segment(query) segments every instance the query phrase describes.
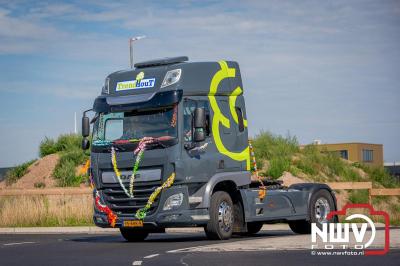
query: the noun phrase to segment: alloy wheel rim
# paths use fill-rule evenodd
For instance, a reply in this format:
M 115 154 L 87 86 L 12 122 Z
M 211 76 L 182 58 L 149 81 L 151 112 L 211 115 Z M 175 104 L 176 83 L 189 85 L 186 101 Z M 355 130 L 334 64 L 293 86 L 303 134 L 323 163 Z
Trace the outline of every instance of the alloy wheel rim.
M 315 216 L 316 220 L 320 223 L 326 223 L 327 221 L 327 216 L 331 210 L 330 207 L 329 203 L 327 199 L 320 197 L 322 198 L 318 198 L 314 206 L 315 212 Z
M 218 213 L 218 220 L 219 226 L 223 231 L 228 232 L 229 232 L 232 226 L 233 221 L 232 208 L 226 201 L 222 201 L 219 206 Z

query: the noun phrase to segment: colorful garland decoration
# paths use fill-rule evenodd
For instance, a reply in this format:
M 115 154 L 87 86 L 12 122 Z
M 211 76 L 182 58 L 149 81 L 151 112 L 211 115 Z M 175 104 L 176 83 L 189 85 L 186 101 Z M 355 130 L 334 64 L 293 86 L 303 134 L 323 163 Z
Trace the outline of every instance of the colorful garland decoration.
M 254 172 L 257 178 L 260 183 L 259 197 L 261 200 L 265 198 L 266 194 L 266 188 L 261 178 L 258 173 L 258 170 L 255 156 L 254 149 L 252 145 L 251 140 L 249 140 L 248 143 L 249 144 L 250 156 L 252 157 L 253 169 Z
M 136 158 L 133 169 L 130 179 L 129 192 L 125 187 L 121 179 L 121 175 L 119 170 L 117 166 L 116 152 L 114 147 L 112 145 L 111 150 L 111 159 L 115 175 L 116 175 L 118 181 L 124 192 L 128 197 L 132 198 L 134 197 L 133 192 L 133 185 L 135 177 L 136 174 L 139 167 L 140 162 L 143 156 L 144 150 L 145 150 L 147 145 L 150 144 L 157 142 L 158 140 L 157 138 L 147 137 L 143 137 L 139 142 L 138 146 L 134 151 L 134 155 L 136 155 Z
M 96 190 L 95 204 L 97 209 L 102 212 L 106 213 L 108 222 L 109 223 L 111 227 L 115 227 L 115 226 L 117 219 L 118 218 L 116 214 L 114 214 L 112 210 L 107 206 L 106 205 L 101 203 L 100 200 L 100 195 L 98 191 Z
M 148 200 L 144 208 L 140 209 L 138 209 L 136 213 L 136 217 L 139 219 L 144 219 L 148 210 L 154 202 L 154 201 L 163 189 L 168 188 L 173 184 L 175 177 L 175 173 L 172 173 L 168 179 L 160 186 L 156 188 L 154 192 L 150 195 Z
M 173 114 L 170 125 L 172 125 L 170 126 L 174 128 L 176 127 L 177 117 L 177 104 L 175 104 L 173 112 Z
M 111 145 L 111 160 L 114 172 L 121 187 L 126 195 L 131 198 L 134 198 L 133 191 L 133 187 L 135 176 L 138 170 L 140 162 L 142 158 L 147 145 L 160 141 L 169 140 L 173 138 L 169 136 L 164 136 L 159 138 L 147 137 L 140 139 L 117 140 L 113 141 L 97 139 L 91 143 L 95 146 L 106 146 Z M 132 174 L 130 178 L 129 191 L 127 190 L 122 181 L 120 172 L 117 165 L 116 152 L 113 144 L 124 144 L 133 143 L 135 142 L 139 142 L 137 147 L 134 151 L 134 155 L 136 155 L 135 163 L 134 164 Z M 161 186 L 157 187 L 149 197 L 147 202 L 144 208 L 138 209 L 135 215 L 138 219 L 145 219 L 147 211 L 148 211 L 162 190 L 162 189 L 170 187 L 173 183 L 175 178 L 175 173 L 172 173 L 171 175 Z M 108 221 L 111 226 L 114 227 L 116 223 L 117 217 L 109 207 L 100 203 L 100 195 L 96 190 L 95 204 L 99 210 L 107 214 Z M 171 127 L 176 127 L 177 119 L 177 104 L 174 107 L 174 112 L 170 123 Z M 104 117 L 100 114 L 99 121 L 101 131 L 102 128 Z

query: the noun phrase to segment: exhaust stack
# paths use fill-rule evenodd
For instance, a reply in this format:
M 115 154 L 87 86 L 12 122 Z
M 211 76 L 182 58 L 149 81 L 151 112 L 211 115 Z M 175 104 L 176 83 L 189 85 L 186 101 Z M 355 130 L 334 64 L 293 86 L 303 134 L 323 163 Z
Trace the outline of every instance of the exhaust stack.
M 146 36 L 135 36 L 137 37 L 133 37 L 129 39 L 130 55 L 130 67 L 132 70 L 134 62 L 133 59 L 133 42 L 134 42 L 138 40 L 146 38 Z

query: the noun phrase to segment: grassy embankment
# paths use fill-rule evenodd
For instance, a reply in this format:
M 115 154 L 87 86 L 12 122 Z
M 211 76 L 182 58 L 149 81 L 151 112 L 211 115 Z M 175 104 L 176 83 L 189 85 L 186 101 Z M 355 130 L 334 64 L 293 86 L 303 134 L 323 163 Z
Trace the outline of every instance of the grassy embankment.
M 54 170 L 53 175 L 57 180 L 60 187 L 69 187 L 78 186 L 87 180 L 87 176 L 79 174 L 76 170 L 77 166 L 82 165 L 89 157 L 89 151 L 85 152 L 81 149 L 81 145 L 82 137 L 78 135 L 69 134 L 59 136 L 57 140 L 54 140 L 46 137 L 41 143 L 39 149 L 41 157 L 51 154 L 58 153 L 60 156 L 59 162 L 57 164 Z
M 14 196 L 0 197 L 0 227 L 15 226 L 61 226 L 88 225 L 92 225 L 92 202 L 91 195 L 61 196 L 53 195 L 51 196 Z M 70 134 L 66 135 L 62 135 L 55 140 L 46 137 L 41 143 L 39 149 L 40 157 L 56 153 L 60 156 L 57 164 L 52 175 L 56 180 L 58 186 L 63 187 L 79 186 L 82 183 L 87 181 L 87 176 L 77 173 L 77 167 L 85 162 L 89 157 L 89 153 L 81 151 L 81 137 L 77 135 Z M 6 184 L 10 185 L 16 182 L 27 173 L 29 166 L 37 160 L 33 160 L 18 166 L 14 168 L 6 174 Z
M 341 159 L 338 154 L 321 150 L 315 145 L 307 145 L 301 149 L 296 138 L 291 136 L 284 137 L 275 135 L 268 132 L 262 132 L 257 135 L 253 141 L 258 166 L 261 170 L 259 174 L 275 179 L 281 176 L 285 170 L 286 171 L 307 181 L 314 182 L 352 182 L 371 181 L 374 188 L 391 188 L 400 186 L 385 170 L 383 167 L 374 167 L 358 163 L 354 163 Z M 372 202 L 375 208 L 389 212 L 392 224 L 400 224 L 400 202 L 399 197 L 379 196 L 381 197 L 373 197 Z M 346 193 L 347 201 L 353 203 L 368 203 L 368 190 L 351 190 L 347 191 L 338 191 L 338 193 Z

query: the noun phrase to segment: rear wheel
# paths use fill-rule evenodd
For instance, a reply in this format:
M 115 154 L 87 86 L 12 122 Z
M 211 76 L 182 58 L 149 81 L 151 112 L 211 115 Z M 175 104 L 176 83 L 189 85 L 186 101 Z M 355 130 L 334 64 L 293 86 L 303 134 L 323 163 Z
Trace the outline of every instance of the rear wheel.
M 307 234 L 311 233 L 311 223 L 315 223 L 321 228 L 323 223 L 329 223 L 327 216 L 330 212 L 335 210 L 334 201 L 330 192 L 324 189 L 321 189 L 312 195 L 310 202 L 309 208 L 308 208 L 310 220 L 309 221 L 305 220 L 291 221 L 289 222 L 289 226 L 293 232 L 300 234 Z M 335 217 L 334 222 L 337 221 Z
M 263 223 L 259 222 L 250 222 L 248 223 L 247 224 L 247 235 L 251 235 L 255 234 L 259 232 L 263 226 Z
M 217 191 L 211 196 L 210 209 L 210 219 L 205 228 L 205 232 L 208 238 L 214 240 L 223 240 L 228 239 L 232 236 L 234 218 L 233 211 L 233 205 L 232 200 L 229 194 L 223 191 Z
M 149 234 L 149 232 L 137 229 L 127 228 L 120 228 L 121 235 L 125 238 L 124 239 L 128 241 L 129 242 L 138 242 L 143 241 L 146 239 Z

